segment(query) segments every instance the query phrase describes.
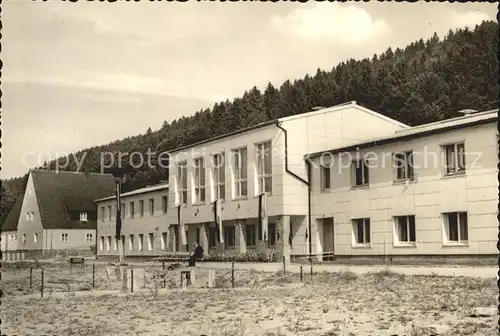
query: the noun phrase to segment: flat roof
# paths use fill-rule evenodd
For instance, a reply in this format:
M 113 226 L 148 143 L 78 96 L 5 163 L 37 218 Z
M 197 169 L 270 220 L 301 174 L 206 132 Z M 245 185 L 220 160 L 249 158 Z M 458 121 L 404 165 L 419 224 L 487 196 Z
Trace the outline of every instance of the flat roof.
M 152 192 L 164 189 L 168 189 L 169 185 L 168 183 L 162 183 L 164 184 L 160 184 L 146 187 L 134 190 L 126 193 L 122 193 L 121 196 L 122 198 L 134 195 L 143 194 Z M 115 195 L 95 200 L 94 202 L 98 202 L 115 199 L 116 197 Z
M 313 158 L 319 156 L 324 153 L 332 153 L 347 152 L 393 143 L 398 141 L 422 137 L 446 132 L 459 129 L 493 122 L 498 120 L 498 109 L 496 109 L 448 119 L 436 122 L 420 125 L 397 131 L 392 135 L 385 137 L 381 137 L 340 148 L 336 148 L 308 154 L 304 155 L 305 158 Z

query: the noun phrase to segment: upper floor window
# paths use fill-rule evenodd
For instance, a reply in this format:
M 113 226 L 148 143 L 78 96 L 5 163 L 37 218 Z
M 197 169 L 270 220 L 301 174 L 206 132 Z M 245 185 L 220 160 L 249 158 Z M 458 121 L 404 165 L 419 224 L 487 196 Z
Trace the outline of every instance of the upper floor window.
M 204 158 L 198 158 L 194 160 L 194 189 L 195 193 L 194 194 L 195 198 L 194 203 L 201 203 L 205 202 L 205 175 Z
M 121 207 L 120 212 L 121 218 L 124 219 L 125 217 L 126 206 L 125 203 L 122 203 L 120 209 Z
M 103 205 L 100 209 L 100 217 L 101 221 L 104 221 L 105 219 L 105 208 Z
M 267 141 L 256 145 L 256 162 L 257 174 L 258 190 L 258 194 L 272 191 L 272 146 L 271 141 Z
M 131 234 L 129 236 L 129 250 L 132 251 L 134 250 L 134 236 L 135 235 Z
M 139 202 L 139 217 L 143 217 L 144 215 L 144 202 L 145 201 L 141 200 Z
M 444 146 L 446 170 L 446 175 L 458 174 L 465 173 L 466 168 L 465 161 L 465 150 L 464 143 L 459 143 L 457 144 L 452 144 Z
M 224 153 L 213 154 L 213 171 L 214 193 L 214 200 L 223 199 L 225 198 L 225 166 Z
M 85 212 L 81 212 L 80 215 L 80 221 L 87 221 L 87 213 Z
M 359 160 L 357 161 L 353 161 L 352 166 L 353 185 L 356 186 L 361 186 L 368 185 L 369 183 L 369 170 L 367 162 L 364 160 Z
M 38 234 L 36 233 L 34 233 L 33 238 L 34 243 L 37 243 L 38 241 Z
M 26 215 L 26 220 L 29 221 L 33 221 L 34 219 L 34 212 L 27 212 Z
M 247 148 L 240 148 L 232 151 L 233 157 L 232 168 L 233 172 L 234 190 L 234 197 L 247 197 Z
M 21 239 L 21 241 L 24 245 L 26 242 L 26 234 L 22 234 Z
M 413 152 L 409 151 L 409 152 L 400 153 L 396 153 L 394 156 L 396 168 L 396 180 L 412 180 L 414 177 Z
M 129 212 L 130 218 L 134 218 L 135 214 L 135 206 L 134 202 L 130 202 L 129 205 Z
M 149 233 L 148 236 L 148 250 L 153 250 L 154 244 L 154 235 L 153 233 Z
M 179 202 L 181 204 L 187 204 L 187 192 L 188 186 L 187 179 L 188 181 L 187 170 L 187 161 L 183 161 L 178 163 L 177 170 L 177 182 Z
M 163 214 L 167 213 L 168 209 L 168 196 L 162 196 L 162 212 Z
M 331 188 L 331 171 L 330 167 L 320 166 L 320 182 L 321 190 L 327 190 Z
M 149 212 L 152 217 L 154 214 L 154 198 L 150 198 L 149 201 Z
M 111 221 L 112 217 L 112 206 L 110 205 L 106 208 L 108 208 L 108 221 Z
M 138 250 L 141 251 L 143 250 L 144 236 L 143 234 L 139 234 L 138 237 L 139 235 L 138 244 Z

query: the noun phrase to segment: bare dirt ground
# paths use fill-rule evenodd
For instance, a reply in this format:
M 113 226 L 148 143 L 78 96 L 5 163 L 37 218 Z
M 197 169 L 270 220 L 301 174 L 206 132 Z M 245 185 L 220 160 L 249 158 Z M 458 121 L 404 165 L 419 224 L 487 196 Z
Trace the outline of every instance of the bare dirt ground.
M 268 273 L 252 271 L 236 271 L 235 290 L 231 289 L 230 270 L 217 270 L 216 288 L 181 291 L 177 289 L 157 289 L 149 283 L 145 284 L 146 289 L 132 294 L 119 294 L 117 282 L 108 281 L 104 265 L 96 268 L 96 289 L 90 291 L 86 285 L 74 285 L 68 294 L 66 286 L 58 287 L 54 284 L 52 292 L 47 289 L 42 300 L 39 295 L 38 279 L 33 281 L 33 289 L 29 289 L 29 271 L 21 269 L 2 269 L 2 334 L 13 335 L 251 335 L 421 335 L 495 335 L 498 317 L 496 307 L 498 290 L 495 279 L 394 274 L 389 271 L 360 275 L 350 272 L 305 274 L 303 283 L 298 274 Z M 70 271 L 68 266 L 55 266 L 50 271 L 47 267 L 43 272 L 64 279 L 75 277 L 86 283 L 92 283 L 92 265 L 74 267 Z M 178 288 L 177 273 L 173 270 L 168 278 L 169 288 Z M 196 286 L 204 287 L 204 270 L 197 269 Z M 79 286 L 88 294 L 80 297 L 71 291 Z M 473 311 L 477 307 L 485 307 L 484 312 Z M 76 267 L 81 267 L 81 275 L 76 273 Z M 106 293 L 101 291 L 111 289 L 117 291 Z M 32 272 L 39 275 L 40 270 L 36 269 Z

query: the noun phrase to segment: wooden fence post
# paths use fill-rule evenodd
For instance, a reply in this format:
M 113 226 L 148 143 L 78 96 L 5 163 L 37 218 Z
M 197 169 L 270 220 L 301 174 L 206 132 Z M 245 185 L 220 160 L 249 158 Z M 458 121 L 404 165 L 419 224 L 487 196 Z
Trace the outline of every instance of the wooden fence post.
M 232 263 L 231 272 L 231 276 L 232 288 L 236 287 L 235 286 L 234 268 L 234 260 Z
M 285 256 L 283 256 L 282 258 L 283 266 L 283 270 L 285 276 L 286 270 L 286 263 Z
M 93 263 L 92 268 L 92 288 L 95 289 L 95 263 Z
M 131 280 L 130 278 L 131 282 L 131 292 L 133 292 L 133 287 L 134 279 L 133 274 L 133 270 L 131 267 Z
M 41 272 L 41 298 L 43 298 L 44 286 L 44 271 L 42 267 Z
M 30 289 L 32 289 L 32 277 L 33 271 L 33 267 L 31 264 L 30 269 Z
M 300 280 L 302 283 L 303 279 L 303 268 L 304 267 L 300 266 Z

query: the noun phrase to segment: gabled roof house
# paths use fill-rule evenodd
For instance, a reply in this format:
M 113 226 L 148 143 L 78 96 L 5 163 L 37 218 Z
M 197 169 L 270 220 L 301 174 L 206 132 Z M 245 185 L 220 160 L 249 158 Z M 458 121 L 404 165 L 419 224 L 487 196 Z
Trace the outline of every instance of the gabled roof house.
M 82 173 L 61 171 L 31 170 L 29 176 L 19 215 L 18 226 L 18 249 L 25 250 L 57 250 L 88 249 L 95 246 L 95 237 L 97 212 L 93 201 L 97 198 L 108 196 L 114 192 L 115 186 L 115 181 L 112 175 L 108 174 Z

